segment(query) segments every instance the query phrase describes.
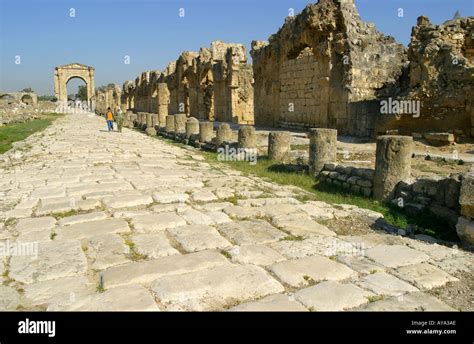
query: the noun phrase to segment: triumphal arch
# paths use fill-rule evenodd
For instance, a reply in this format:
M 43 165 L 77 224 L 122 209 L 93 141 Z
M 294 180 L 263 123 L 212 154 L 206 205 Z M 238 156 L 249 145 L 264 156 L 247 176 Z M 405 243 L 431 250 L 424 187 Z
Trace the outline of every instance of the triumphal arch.
M 95 68 L 78 63 L 72 63 L 64 65 L 55 67 L 54 76 L 54 82 L 55 96 L 59 102 L 66 103 L 68 99 L 67 90 L 67 85 L 68 81 L 74 78 L 80 78 L 85 82 L 87 91 L 87 100 L 88 106 L 93 106 L 94 98 L 94 76 Z

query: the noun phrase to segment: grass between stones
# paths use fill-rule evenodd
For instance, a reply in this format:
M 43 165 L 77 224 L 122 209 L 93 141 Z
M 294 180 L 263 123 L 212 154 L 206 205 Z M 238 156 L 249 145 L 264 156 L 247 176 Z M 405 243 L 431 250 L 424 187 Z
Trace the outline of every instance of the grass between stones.
M 45 113 L 41 114 L 41 118 L 23 123 L 13 124 L 0 127 L 0 155 L 12 148 L 12 143 L 14 142 L 23 140 L 29 136 L 48 127 L 54 120 L 58 118 L 63 116 L 63 114 L 55 113 Z
M 439 218 L 428 212 L 419 213 L 415 217 L 404 212 L 397 207 L 379 202 L 372 198 L 367 198 L 349 193 L 342 189 L 334 186 L 323 183 L 319 183 L 312 177 L 306 173 L 300 172 L 296 172 L 292 169 L 282 164 L 276 164 L 265 156 L 259 157 L 257 164 L 252 165 L 245 161 L 219 161 L 216 153 L 204 151 L 201 152 L 208 162 L 222 163 L 241 172 L 245 175 L 255 175 L 264 178 L 281 185 L 290 185 L 299 187 L 311 193 L 305 200 L 316 200 L 325 202 L 331 204 L 349 204 L 382 213 L 386 222 L 399 228 L 405 229 L 410 225 L 414 226 L 414 230 L 416 234 L 427 234 L 443 240 L 454 241 L 458 241 L 455 231 L 446 221 Z
M 309 196 L 304 195 L 304 199 L 299 198 L 300 201 L 318 200 L 334 205 L 341 204 L 348 204 L 378 212 L 384 215 L 384 220 L 390 225 L 406 230 L 410 224 L 413 226 L 415 234 L 426 234 L 442 240 L 458 242 L 459 240 L 453 227 L 448 224 L 446 220 L 438 217 L 428 211 L 421 212 L 415 216 L 407 214 L 399 208 L 389 204 L 382 203 L 372 198 L 368 198 L 349 193 L 343 189 L 335 186 L 324 183 L 319 183 L 312 177 L 306 173 L 302 172 L 295 172 L 294 169 L 282 164 L 277 164 L 269 159 L 265 156 L 259 156 L 257 164 L 251 164 L 247 161 L 222 161 L 218 160 L 218 154 L 214 152 L 204 151 L 199 151 L 211 165 L 218 163 L 224 164 L 247 175 L 254 175 L 271 181 L 281 185 L 285 185 L 296 186 L 311 193 Z M 160 136 L 156 136 L 155 138 L 170 144 L 186 149 L 188 146 Z

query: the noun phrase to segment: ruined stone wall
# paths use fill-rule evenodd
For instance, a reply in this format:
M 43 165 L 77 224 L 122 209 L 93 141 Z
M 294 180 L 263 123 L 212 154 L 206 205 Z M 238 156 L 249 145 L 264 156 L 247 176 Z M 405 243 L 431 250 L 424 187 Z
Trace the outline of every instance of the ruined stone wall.
M 116 84 L 112 84 L 107 86 L 101 87 L 96 90 L 95 95 L 96 100 L 95 104 L 95 108 L 96 112 L 104 114 L 109 107 L 115 112 L 119 106 L 123 111 L 122 102 L 122 91 L 119 86 L 115 85 Z
M 199 52 L 184 51 L 177 60 L 170 63 L 162 74 L 158 71 L 144 72 L 133 82 L 126 81 L 123 86 L 123 108 L 135 111 L 157 113 L 164 119 L 169 114 L 183 113 L 201 120 L 214 120 L 247 124 L 253 124 L 253 105 L 252 68 L 247 63 L 247 54 L 244 46 L 240 44 L 226 43 L 219 41 L 214 41 L 209 48 L 201 48 Z
M 266 42 L 252 41 L 252 51 L 255 85 L 255 118 L 256 124 L 296 128 L 320 127 L 337 128 L 341 134 L 349 134 L 363 136 L 370 134 L 373 114 L 365 110 L 374 109 L 370 102 L 376 98 L 376 91 L 386 83 L 395 79 L 402 73 L 402 64 L 405 58 L 405 49 L 391 38 L 380 34 L 373 25 L 362 22 L 352 0 L 321 0 L 316 4 L 307 6 L 300 15 L 286 18 L 284 26 Z
M 412 30 L 412 36 L 408 51 L 409 64 L 407 68 L 406 75 L 399 80 L 394 89 L 389 89 L 384 95 L 412 101 L 420 101 L 421 107 L 420 116 L 416 118 L 407 114 L 400 118 L 388 117 L 377 124 L 377 132 L 395 129 L 404 134 L 419 133 L 433 131 L 444 132 L 448 131 L 464 135 L 474 135 L 471 128 L 474 128 L 474 106 L 473 102 L 474 86 L 474 17 L 468 17 L 450 20 L 440 25 L 432 25 L 427 17 L 421 16 Z

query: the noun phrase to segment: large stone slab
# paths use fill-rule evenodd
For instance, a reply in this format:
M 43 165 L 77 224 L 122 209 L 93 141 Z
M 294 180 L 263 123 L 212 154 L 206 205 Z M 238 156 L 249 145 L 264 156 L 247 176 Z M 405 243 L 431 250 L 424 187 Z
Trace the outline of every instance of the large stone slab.
M 97 293 L 81 300 L 81 301 L 70 306 L 67 310 L 72 311 L 158 311 L 160 310 L 156 304 L 150 292 L 140 285 L 127 285 L 109 289 L 102 293 Z
M 18 232 L 23 232 L 44 231 L 51 230 L 56 225 L 56 219 L 52 217 L 37 217 L 35 218 L 23 218 L 18 221 L 15 227 Z
M 261 207 L 259 207 L 259 209 L 263 214 L 263 216 L 270 217 L 283 216 L 293 214 L 296 216 L 299 215 L 304 215 L 295 205 L 289 204 L 271 204 L 269 205 L 265 205 Z
M 259 208 L 253 207 L 233 206 L 229 206 L 223 209 L 223 211 L 231 218 L 244 220 L 263 216 L 263 213 Z
M 130 208 L 140 206 L 145 206 L 153 203 L 153 198 L 148 195 L 127 195 L 125 196 L 117 196 L 107 197 L 103 199 L 103 202 L 106 207 L 111 209 Z
M 276 216 L 272 218 L 272 224 L 277 227 L 290 233 L 297 236 L 306 236 L 315 234 L 319 235 L 328 236 L 336 236 L 336 234 L 325 226 L 318 223 L 310 219 L 309 216 L 302 214 L 291 214 L 289 215 L 284 215 Z
M 209 211 L 211 212 L 207 212 L 205 215 L 209 217 L 214 224 L 222 224 L 227 223 L 232 221 L 224 212 L 220 211 Z
M 137 262 L 111 268 L 107 269 L 102 272 L 105 287 L 109 288 L 117 286 L 136 283 L 143 284 L 149 283 L 162 276 L 198 271 L 220 265 L 229 264 L 229 262 L 224 256 L 217 252 L 212 250 L 208 250 L 184 255 L 176 255 L 158 258 L 154 260 Z
M 83 214 L 73 216 L 65 217 L 59 220 L 59 225 L 65 226 L 68 225 L 93 221 L 103 220 L 108 217 L 107 216 L 104 212 L 100 211 L 98 212 L 94 212 Z
M 344 284 L 333 281 L 326 281 L 310 287 L 300 290 L 295 293 L 295 299 L 300 302 L 306 307 L 312 310 L 319 311 L 341 311 L 357 307 L 368 302 L 368 298 L 374 294 L 366 290 L 360 288 L 352 284 Z
M 183 203 L 187 201 L 189 197 L 189 195 L 185 193 L 177 193 L 169 191 L 167 192 L 163 191 L 165 192 L 157 192 L 153 193 L 153 197 L 154 201 L 161 204 L 176 203 Z
M 405 246 L 399 245 L 381 245 L 368 249 L 366 252 L 366 256 L 370 259 L 384 266 L 392 268 L 419 263 L 429 260 L 430 257 L 424 253 L 418 251 Z
M 263 269 L 252 265 L 238 265 L 228 264 L 204 270 L 181 275 L 165 276 L 157 279 L 152 285 L 152 289 L 156 296 L 162 304 L 176 306 L 189 310 L 203 310 L 223 308 L 234 303 L 257 298 L 268 295 L 283 292 L 284 290 L 283 286 L 274 279 Z
M 337 256 L 337 261 L 338 261 L 346 265 L 352 269 L 360 273 L 368 274 L 380 271 L 385 271 L 385 268 L 382 266 L 373 262 L 367 258 L 362 256 L 346 255 Z
M 311 237 L 303 240 L 282 240 L 274 243 L 270 243 L 269 246 L 276 250 L 284 256 L 290 259 L 301 258 L 308 256 L 321 255 L 331 257 L 329 256 L 346 255 L 361 255 L 363 254 L 358 247 L 334 237 L 333 237 L 315 235 Z
M 259 244 L 257 245 L 253 245 L 235 246 L 226 251 L 231 255 L 232 262 L 243 264 L 251 264 L 263 266 L 269 266 L 277 262 L 286 260 L 285 257 L 275 250 L 269 247 L 264 245 Z
M 413 284 L 418 288 L 427 290 L 445 285 L 446 283 L 458 281 L 458 279 L 452 276 L 440 269 L 430 264 L 426 263 L 421 263 L 412 265 L 401 267 L 397 269 L 396 275 L 400 278 Z
M 135 245 L 136 250 L 140 254 L 145 255 L 150 258 L 155 258 L 173 255 L 179 253 L 170 243 L 165 232 L 161 232 L 132 235 L 131 239 Z
M 160 231 L 181 226 L 186 225 L 186 221 L 175 213 L 173 212 L 167 212 L 163 213 L 153 214 L 148 215 L 138 216 L 132 219 L 132 223 L 138 232 L 151 232 Z
M 291 312 L 308 311 L 304 306 L 294 300 L 294 296 L 287 295 L 283 294 L 277 294 L 275 295 L 270 295 L 256 301 L 252 301 L 243 303 L 237 306 L 233 307 L 229 309 L 230 311 L 263 312 L 267 311 L 272 312 Z
M 130 231 L 128 224 L 125 220 L 121 219 L 111 218 L 113 219 L 108 219 L 96 221 L 92 221 L 83 223 L 79 223 L 68 226 L 63 226 L 56 229 L 56 236 L 55 240 L 59 240 L 82 239 L 102 234 L 113 233 L 125 233 Z
M 431 263 L 435 265 L 445 271 L 451 274 L 455 274 L 461 272 L 474 273 L 474 256 L 464 256 L 466 257 L 460 256 L 462 257 L 448 258 L 438 262 L 435 261 Z
M 250 221 L 238 221 L 224 224 L 219 227 L 220 232 L 229 240 L 238 245 L 263 244 L 277 241 L 286 237 L 286 234 L 278 230 L 267 222 L 262 220 L 254 220 Z
M 0 285 L 0 311 L 15 311 L 20 304 L 20 294 L 13 288 L 8 286 Z
M 200 190 L 192 193 L 191 198 L 193 201 L 198 202 L 210 202 L 218 200 L 218 199 L 215 194 L 208 190 Z
M 87 260 L 81 248 L 80 241 L 60 241 L 42 242 L 38 243 L 38 253 L 37 258 L 25 255 L 21 256 L 12 256 L 10 263 L 10 277 L 20 282 L 29 283 L 78 275 L 86 272 L 87 268 Z
M 328 258 L 320 256 L 312 256 L 303 258 L 275 263 L 270 267 L 270 271 L 274 273 L 279 280 L 293 287 L 299 287 L 307 285 L 312 282 L 317 282 L 325 280 L 334 280 L 332 281 L 342 280 L 356 276 L 355 272 L 344 265 L 336 262 Z
M 304 212 L 316 220 L 330 220 L 334 218 L 334 213 L 333 215 L 334 210 L 328 205 L 326 204 L 323 206 L 319 206 L 319 204 L 313 204 L 308 202 L 308 203 L 297 205 L 296 207 L 300 210 Z
M 456 310 L 430 295 L 420 292 L 412 292 L 404 295 L 391 297 L 387 297 L 380 301 L 370 303 L 361 309 L 365 311 L 406 311 L 410 312 L 415 311 L 456 311 Z
M 90 281 L 84 276 L 72 276 L 74 277 L 69 277 L 50 280 L 25 285 L 24 290 L 25 297 L 32 305 L 41 305 L 45 304 L 49 307 L 57 308 L 61 308 L 71 304 L 82 297 L 95 293 L 96 285 Z
M 409 292 L 414 292 L 419 290 L 407 282 L 401 280 L 394 276 L 383 272 L 376 272 L 376 273 L 365 276 L 357 283 L 360 287 L 367 289 L 377 294 L 382 295 L 390 295 L 395 296 L 403 294 Z
M 169 229 L 167 230 L 181 246 L 185 250 L 188 252 L 194 252 L 209 249 L 223 249 L 231 246 L 231 243 L 221 236 L 215 228 L 205 225 L 188 225 Z
M 92 261 L 91 267 L 95 270 L 102 270 L 112 266 L 123 264 L 129 262 L 125 255 L 129 252 L 129 247 L 125 245 L 123 240 L 119 235 L 108 233 L 95 236 L 89 239 L 87 254 Z
M 189 207 L 189 208 L 178 209 L 178 214 L 183 217 L 186 221 L 186 222 L 190 224 L 201 225 L 209 225 L 214 224 L 214 222 L 212 218 L 205 214 L 199 211 Z

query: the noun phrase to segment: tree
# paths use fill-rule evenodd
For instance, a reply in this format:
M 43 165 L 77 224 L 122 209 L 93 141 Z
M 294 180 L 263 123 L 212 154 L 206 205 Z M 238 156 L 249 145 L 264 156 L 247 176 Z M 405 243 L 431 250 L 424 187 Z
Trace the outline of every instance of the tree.
M 30 93 L 34 93 L 33 89 L 30 87 L 26 88 L 25 88 L 20 91 L 21 92 Z
M 457 19 L 461 18 L 461 14 L 460 14 L 459 10 L 457 10 L 454 15 L 453 19 Z
M 80 85 L 79 84 L 77 95 L 76 94 L 76 99 L 78 99 L 82 101 L 86 101 L 87 99 L 87 90 L 86 86 Z
M 41 95 L 43 96 L 38 96 L 38 100 L 41 101 L 56 101 L 56 100 L 55 96 L 49 95 Z

